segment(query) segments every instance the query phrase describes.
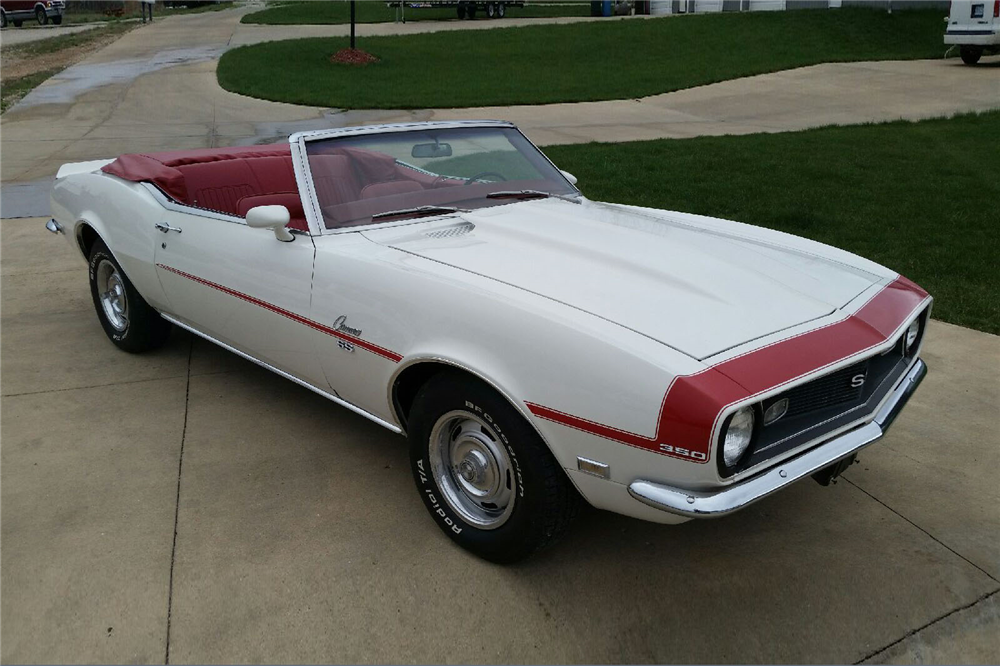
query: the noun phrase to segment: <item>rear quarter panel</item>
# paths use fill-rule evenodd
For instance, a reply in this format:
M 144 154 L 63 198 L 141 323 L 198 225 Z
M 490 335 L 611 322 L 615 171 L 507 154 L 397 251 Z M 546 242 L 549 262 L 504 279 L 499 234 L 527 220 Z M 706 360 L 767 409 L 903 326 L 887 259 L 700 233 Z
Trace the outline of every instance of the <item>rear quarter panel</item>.
M 165 300 L 154 266 L 155 224 L 162 219 L 165 210 L 141 184 L 133 183 L 99 173 L 77 173 L 57 179 L 54 185 L 51 200 L 52 215 L 63 228 L 68 239 L 83 253 L 81 241 L 85 225 L 91 227 L 109 248 L 141 295 L 155 308 L 163 308 Z

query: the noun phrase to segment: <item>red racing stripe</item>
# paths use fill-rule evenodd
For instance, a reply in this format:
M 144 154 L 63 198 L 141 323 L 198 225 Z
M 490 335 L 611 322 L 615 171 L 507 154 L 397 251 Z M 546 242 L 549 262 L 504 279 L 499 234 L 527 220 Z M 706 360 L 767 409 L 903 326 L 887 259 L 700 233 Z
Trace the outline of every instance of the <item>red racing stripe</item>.
M 158 267 L 217 290 L 252 304 L 329 335 L 349 342 L 363 349 L 396 363 L 400 362 L 403 357 L 396 353 L 364 340 L 337 330 L 302 316 L 246 294 L 166 265 L 157 263 Z
M 655 434 L 649 437 L 615 428 L 530 402 L 526 405 L 535 416 L 621 443 L 689 461 L 703 463 L 710 460 L 716 429 L 726 408 L 737 402 L 777 388 L 810 374 L 822 371 L 835 363 L 866 352 L 890 339 L 928 299 L 928 293 L 904 277 L 900 276 L 875 295 L 854 314 L 841 321 L 791 337 L 727 360 L 691 375 L 675 377 L 665 392 Z

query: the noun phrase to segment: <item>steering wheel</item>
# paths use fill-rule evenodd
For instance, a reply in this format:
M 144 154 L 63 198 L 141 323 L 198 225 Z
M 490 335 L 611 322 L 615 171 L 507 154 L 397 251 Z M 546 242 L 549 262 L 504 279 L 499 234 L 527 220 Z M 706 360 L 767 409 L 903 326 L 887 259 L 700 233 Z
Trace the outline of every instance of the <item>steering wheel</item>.
M 486 172 L 481 172 L 469 178 L 464 185 L 470 185 L 487 176 L 494 176 L 498 178 L 502 181 L 508 181 L 503 175 L 496 172 L 484 171 Z

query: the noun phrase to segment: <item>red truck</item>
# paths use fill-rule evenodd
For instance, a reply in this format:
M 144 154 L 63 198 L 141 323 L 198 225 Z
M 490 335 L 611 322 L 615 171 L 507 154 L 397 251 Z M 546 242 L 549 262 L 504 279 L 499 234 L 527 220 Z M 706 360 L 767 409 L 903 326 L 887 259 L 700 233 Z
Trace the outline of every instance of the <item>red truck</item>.
M 65 7 L 65 0 L 0 0 L 0 23 L 5 29 L 11 22 L 16 27 L 20 27 L 24 21 L 34 19 L 42 26 L 50 22 L 57 25 L 61 24 Z

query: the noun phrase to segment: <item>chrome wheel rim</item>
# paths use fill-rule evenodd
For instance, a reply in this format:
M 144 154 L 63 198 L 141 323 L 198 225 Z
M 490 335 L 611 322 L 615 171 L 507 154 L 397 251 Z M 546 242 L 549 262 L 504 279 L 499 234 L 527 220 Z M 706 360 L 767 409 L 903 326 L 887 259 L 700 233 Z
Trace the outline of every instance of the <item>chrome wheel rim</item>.
M 428 454 L 432 474 L 448 506 L 467 523 L 480 529 L 489 530 L 498 528 L 508 520 L 513 510 L 515 501 L 515 476 L 505 447 L 494 429 L 479 417 L 467 411 L 458 410 L 447 413 L 438 419 L 431 431 Z
M 96 275 L 97 292 L 105 317 L 111 326 L 118 332 L 122 332 L 128 327 L 128 303 L 123 280 L 114 264 L 106 259 L 102 259 L 97 268 Z

